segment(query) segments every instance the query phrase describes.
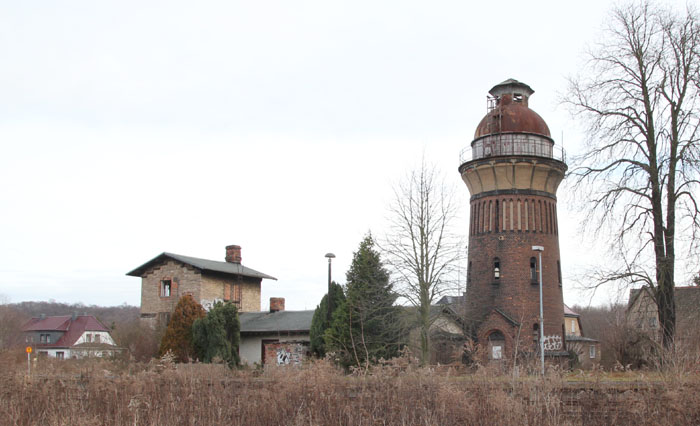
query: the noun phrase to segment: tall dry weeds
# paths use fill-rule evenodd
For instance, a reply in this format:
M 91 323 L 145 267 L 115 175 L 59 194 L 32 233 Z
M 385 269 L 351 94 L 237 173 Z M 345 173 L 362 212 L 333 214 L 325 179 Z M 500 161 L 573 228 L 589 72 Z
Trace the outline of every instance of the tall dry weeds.
M 402 425 L 482 425 L 501 424 L 522 425 L 613 424 L 700 424 L 700 381 L 697 377 L 673 384 L 660 380 L 616 382 L 597 373 L 582 373 L 572 381 L 569 374 L 552 370 L 546 378 L 524 375 L 514 381 L 512 374 L 497 374 L 488 367 L 469 373 L 451 368 L 441 369 L 420 368 L 402 359 L 386 363 L 362 375 L 347 375 L 326 361 L 317 361 L 298 368 L 268 368 L 264 370 L 230 370 L 223 365 L 205 364 L 178 364 L 171 368 L 159 368 L 157 363 L 149 364 L 103 361 L 66 361 L 42 360 L 29 378 L 20 357 L 0 357 L 0 398 L 0 423 L 11 425 L 155 425 L 174 424 L 197 425 L 268 425 L 275 424 L 336 425 L 393 424 Z

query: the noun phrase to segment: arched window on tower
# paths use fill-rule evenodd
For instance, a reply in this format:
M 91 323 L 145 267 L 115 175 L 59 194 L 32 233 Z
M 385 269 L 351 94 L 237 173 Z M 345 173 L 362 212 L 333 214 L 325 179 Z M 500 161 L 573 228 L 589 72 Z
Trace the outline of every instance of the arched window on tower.
M 540 335 L 539 330 L 539 325 L 538 323 L 534 323 L 533 326 L 533 341 L 535 348 L 538 348 L 539 346 Z
M 495 280 L 499 280 L 501 276 L 501 269 L 500 260 L 497 256 L 493 261 L 493 266 L 494 278 Z
M 491 360 L 498 360 L 503 359 L 504 355 L 505 343 L 505 338 L 502 332 L 496 330 L 491 333 L 488 337 L 489 355 Z
M 530 260 L 530 267 L 531 283 L 534 284 L 538 284 L 538 269 L 537 260 L 535 257 L 531 257 Z

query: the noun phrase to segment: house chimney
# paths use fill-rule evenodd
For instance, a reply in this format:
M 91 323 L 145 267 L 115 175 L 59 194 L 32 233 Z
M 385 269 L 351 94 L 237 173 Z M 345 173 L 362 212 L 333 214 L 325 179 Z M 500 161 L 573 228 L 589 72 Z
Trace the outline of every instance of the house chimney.
M 272 313 L 285 310 L 285 298 L 274 297 L 270 297 L 270 313 Z
M 72 321 L 75 321 L 76 320 L 78 316 L 78 312 L 76 311 L 74 311 L 72 315 Z
M 225 261 L 231 263 L 236 263 L 240 264 L 242 260 L 241 253 L 241 247 L 238 245 L 230 245 L 226 247 L 226 254 Z

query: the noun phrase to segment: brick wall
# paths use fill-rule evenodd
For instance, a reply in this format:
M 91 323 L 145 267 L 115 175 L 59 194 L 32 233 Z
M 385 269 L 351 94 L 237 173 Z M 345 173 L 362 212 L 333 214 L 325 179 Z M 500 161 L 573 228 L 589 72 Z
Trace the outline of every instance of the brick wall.
M 240 277 L 240 281 L 230 276 L 213 274 L 205 274 L 202 279 L 201 301 L 226 300 L 234 296 L 232 290 L 227 291 L 225 286 L 231 286 L 234 284 L 240 285 L 241 303 L 240 312 L 257 312 L 261 310 L 261 279 L 249 277 Z
M 521 333 L 531 339 L 534 324 L 538 323 L 539 311 L 539 285 L 531 279 L 531 258 L 535 257 L 539 269 L 538 253 L 531 250 L 534 245 L 543 246 L 542 259 L 543 298 L 545 326 L 544 336 L 555 335 L 561 338 L 564 315 L 562 288 L 560 284 L 560 263 L 556 209 L 556 200 L 550 196 L 526 194 L 495 194 L 490 196 L 471 199 L 471 206 L 468 266 L 467 302 L 465 316 L 471 323 L 475 334 L 482 338 L 489 327 L 484 321 L 493 308 L 499 308 L 510 317 L 523 325 Z M 494 275 L 495 261 L 498 261 L 500 278 L 496 279 Z
M 173 260 L 168 260 L 148 269 L 142 277 L 141 302 L 141 308 L 142 322 L 152 326 L 156 326 L 158 319 L 158 314 L 165 313 L 172 313 L 180 297 L 188 292 L 199 302 L 201 275 L 196 269 Z M 171 280 L 172 284 L 169 297 L 161 297 L 161 280 Z
M 264 342 L 264 363 L 267 365 L 299 365 L 307 358 L 307 354 L 309 350 L 309 342 L 295 341 L 290 342 Z

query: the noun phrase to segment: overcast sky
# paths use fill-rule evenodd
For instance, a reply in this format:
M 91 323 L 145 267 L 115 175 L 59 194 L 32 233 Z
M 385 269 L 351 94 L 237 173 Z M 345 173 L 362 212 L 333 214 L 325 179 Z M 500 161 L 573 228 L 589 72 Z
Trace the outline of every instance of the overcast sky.
M 485 111 L 487 90 L 508 77 L 523 81 L 536 90 L 529 105 L 547 121 L 555 141 L 572 154 L 578 151 L 584 136 L 556 98 L 566 90 L 566 77 L 577 72 L 585 47 L 598 37 L 610 5 L 606 0 L 585 2 L 337 1 L 133 2 L 57 1 L 3 2 L 0 9 L 0 292 L 12 302 L 40 299 L 103 305 L 140 304 L 140 280 L 124 274 L 164 251 L 223 261 L 226 244 L 241 244 L 244 264 L 280 279 L 263 282 L 263 310 L 271 296 L 286 297 L 288 309 L 313 309 L 326 291 L 326 252 L 335 252 L 334 278 L 342 283 L 353 254 L 365 234 L 384 235 L 393 186 L 426 156 L 455 188 L 463 208 L 460 231 L 467 235 L 469 193 L 457 170 L 460 150 L 468 146 Z M 574 289 L 574 278 L 591 263 L 598 248 L 581 237 L 566 183 L 559 188 L 561 251 L 566 303 L 588 303 L 590 297 Z M 612 295 L 601 292 L 593 303 L 605 303 Z

